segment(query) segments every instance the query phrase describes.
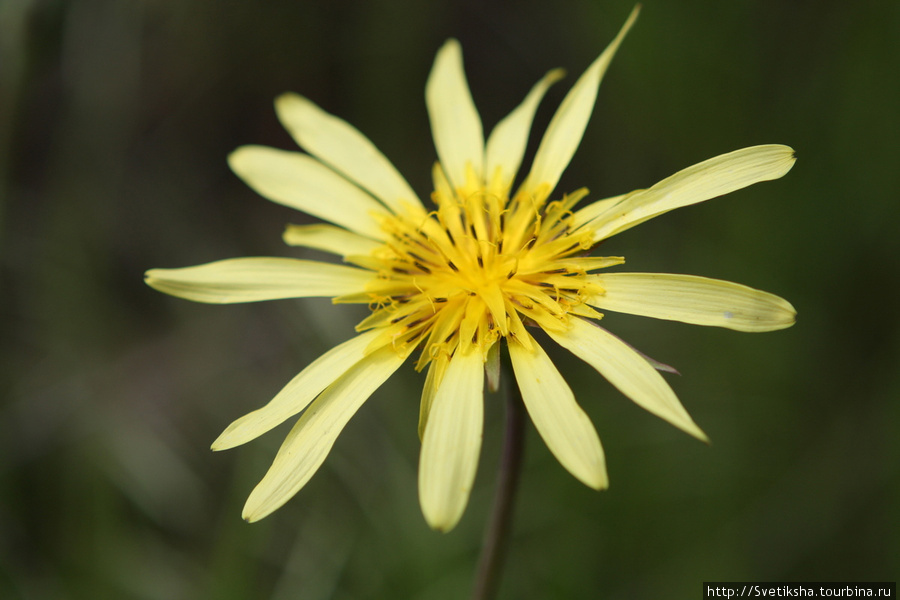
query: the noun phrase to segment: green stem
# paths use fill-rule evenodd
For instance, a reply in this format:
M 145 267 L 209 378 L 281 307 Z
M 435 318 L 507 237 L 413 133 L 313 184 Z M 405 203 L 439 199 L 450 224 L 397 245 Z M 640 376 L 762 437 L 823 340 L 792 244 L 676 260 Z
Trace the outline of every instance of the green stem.
M 521 470 L 524 442 L 525 412 L 519 389 L 513 378 L 507 378 L 506 426 L 503 449 L 497 482 L 496 493 L 479 560 L 472 600 L 489 600 L 495 598 L 500 581 L 511 529 L 514 498 Z

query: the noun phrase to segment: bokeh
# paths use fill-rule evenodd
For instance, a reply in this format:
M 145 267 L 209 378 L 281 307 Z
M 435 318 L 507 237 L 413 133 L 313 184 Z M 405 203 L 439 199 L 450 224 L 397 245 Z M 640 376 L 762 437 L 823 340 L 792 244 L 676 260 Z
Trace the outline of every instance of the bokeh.
M 186 266 L 239 255 L 320 256 L 281 244 L 282 227 L 308 218 L 260 198 L 229 172 L 224 157 L 242 143 L 294 148 L 273 114 L 272 99 L 285 90 L 297 91 L 357 126 L 393 161 L 422 197 L 427 197 L 434 154 L 422 95 L 434 52 L 447 37 L 460 38 L 473 95 L 489 131 L 551 67 L 565 66 L 569 76 L 551 90 L 537 115 L 535 131 L 541 132 L 570 84 L 612 39 L 633 6 L 627 1 L 218 0 L 0 0 L 0 476 L 0 597 L 14 599 L 437 599 L 467 597 L 490 501 L 502 434 L 503 401 L 488 395 L 483 456 L 471 503 L 459 527 L 447 535 L 429 531 L 418 509 L 416 421 L 423 375 L 406 366 L 362 408 L 311 483 L 280 511 L 252 526 L 239 519 L 243 501 L 267 468 L 289 424 L 243 447 L 214 455 L 208 445 L 229 422 L 268 401 L 298 370 L 351 333 L 362 312 L 322 300 L 294 300 L 235 306 L 200 305 L 158 294 L 141 282 L 147 268 Z M 639 349 L 681 371 L 668 380 L 713 443 L 704 445 L 634 406 L 584 364 L 560 351 L 552 354 L 597 426 L 607 454 L 612 487 L 598 494 L 564 472 L 529 425 L 526 459 L 502 598 L 700 598 L 702 581 L 897 581 L 900 558 L 897 427 L 900 422 L 900 53 L 900 2 L 649 0 L 602 83 L 595 114 L 559 190 L 588 187 L 594 199 L 638 189 L 711 156 L 758 143 L 784 143 L 797 149 L 799 160 L 787 177 L 663 216 L 605 242 L 603 253 L 626 256 L 629 270 L 693 273 L 745 283 L 789 298 L 800 314 L 794 328 L 769 334 L 746 334 L 609 314 L 603 323 Z

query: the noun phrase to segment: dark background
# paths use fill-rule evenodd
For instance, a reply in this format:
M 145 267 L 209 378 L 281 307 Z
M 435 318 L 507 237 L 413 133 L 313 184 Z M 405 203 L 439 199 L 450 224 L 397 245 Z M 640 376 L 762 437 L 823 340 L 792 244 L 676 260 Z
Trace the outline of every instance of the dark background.
M 423 376 L 406 365 L 353 419 L 318 475 L 287 506 L 257 525 L 240 521 L 242 503 L 273 457 L 286 427 L 234 451 L 213 455 L 207 446 L 229 422 L 268 401 L 301 367 L 349 335 L 361 312 L 316 299 L 221 307 L 194 304 L 155 293 L 141 282 L 144 270 L 246 255 L 308 256 L 280 243 L 283 225 L 305 217 L 259 198 L 228 170 L 224 157 L 241 143 L 293 148 L 270 104 L 281 91 L 296 90 L 358 127 L 384 151 L 423 198 L 428 196 L 433 151 L 422 93 L 435 50 L 450 35 L 461 39 L 472 91 L 488 132 L 548 69 L 563 65 L 570 75 L 551 90 L 535 121 L 540 133 L 569 86 L 615 35 L 633 5 L 625 1 L 494 2 L 106 0 L 0 0 L 0 517 L 0 598 L 244 599 L 407 598 L 426 600 L 466 597 L 490 500 L 502 426 L 502 401 L 488 396 L 484 451 L 476 487 L 461 525 L 447 536 L 428 530 L 418 508 L 416 419 Z M 707 447 L 634 406 L 585 365 L 559 351 L 552 354 L 599 430 L 607 455 L 612 487 L 594 493 L 563 471 L 531 428 L 503 598 L 700 598 L 702 580 L 897 581 L 900 558 L 897 427 L 900 422 L 900 238 L 898 234 L 900 6 L 897 2 L 698 0 L 677 3 L 648 0 L 603 82 L 592 121 L 559 191 L 588 186 L 596 199 L 647 186 L 686 166 L 739 147 L 772 142 L 794 146 L 800 159 L 787 177 L 658 218 L 607 242 L 603 253 L 627 256 L 628 270 L 683 272 L 737 281 L 787 297 L 800 313 L 794 328 L 770 334 L 745 334 L 609 314 L 604 326 L 683 374 L 668 379 L 713 444 Z

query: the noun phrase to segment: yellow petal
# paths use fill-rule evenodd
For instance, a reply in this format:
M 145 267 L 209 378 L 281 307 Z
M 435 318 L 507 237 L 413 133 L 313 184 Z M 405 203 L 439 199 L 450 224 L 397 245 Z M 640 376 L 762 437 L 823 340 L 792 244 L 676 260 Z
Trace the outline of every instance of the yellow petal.
M 296 225 L 290 224 L 283 234 L 283 241 L 289 245 L 311 248 L 342 256 L 358 254 L 367 255 L 383 244 L 342 228 L 326 224 Z
M 548 356 L 536 341 L 532 339 L 532 351 L 527 350 L 520 344 L 513 342 L 508 345 L 511 360 L 523 401 L 536 428 L 555 457 L 575 477 L 590 487 L 600 489 L 608 487 L 605 459 L 599 437 L 588 416 L 577 403 L 571 390 Z
M 391 163 L 375 146 L 372 142 L 355 128 L 341 119 L 326 112 L 304 97 L 288 92 L 277 98 L 275 105 L 279 119 L 298 144 L 321 161 L 371 193 L 395 212 L 401 211 L 405 203 L 421 207 L 421 202 L 405 180 Z
M 485 374 L 487 381 L 488 390 L 494 394 L 499 390 L 501 377 L 500 348 L 500 344 L 498 340 L 490 346 L 485 358 Z
M 303 487 L 322 464 L 338 436 L 349 420 L 376 389 L 406 360 L 390 347 L 384 347 L 361 360 L 333 383 L 313 402 L 289 433 L 265 476 L 251 493 L 244 507 L 243 518 L 252 522 L 263 518 L 279 508 Z
M 420 441 L 424 438 L 424 434 L 427 424 L 428 418 L 435 395 L 443 379 L 443 376 L 449 363 L 449 359 L 445 354 L 441 354 L 430 363 L 424 384 L 420 402 L 420 406 L 418 426 L 418 434 Z
M 420 458 L 418 479 L 420 503 L 426 520 L 433 529 L 445 532 L 450 530 L 457 524 L 465 509 L 474 481 L 480 451 L 483 425 L 483 392 L 484 366 L 481 354 L 475 350 L 466 355 L 457 352 L 451 360 L 433 400 L 427 422 Z
M 273 201 L 318 217 L 374 239 L 385 239 L 385 235 L 372 215 L 377 214 L 387 215 L 387 210 L 371 196 L 345 178 L 308 155 L 260 146 L 244 146 L 229 154 L 228 161 L 233 171 L 258 193 Z
M 715 157 L 683 170 L 640 192 L 632 194 L 597 217 L 588 226 L 594 228 L 594 241 L 600 241 L 654 217 L 674 209 L 708 200 L 748 186 L 755 183 L 780 178 L 790 170 L 795 161 L 794 151 L 789 147 L 781 145 L 763 145 L 746 148 Z
M 492 283 L 483 287 L 480 292 L 481 296 L 491 315 L 494 323 L 500 330 L 501 334 L 505 336 L 508 332 L 506 317 L 505 301 L 503 293 L 497 283 Z
M 647 360 L 621 340 L 604 329 L 581 319 L 571 319 L 571 329 L 565 333 L 546 331 L 552 339 L 592 366 L 613 385 L 638 405 L 701 440 L 707 441 L 707 437 L 693 421 L 663 378 Z
M 592 297 L 589 303 L 601 309 L 708 326 L 716 326 L 747 332 L 757 332 L 777 330 L 791 326 L 795 321 L 796 312 L 789 302 L 775 295 L 732 282 L 687 275 L 643 273 L 610 273 L 596 276 L 595 281 L 605 290 L 605 294 Z
M 521 186 L 521 190 L 533 192 L 541 185 L 547 185 L 547 195 L 553 190 L 580 143 L 594 107 L 600 82 L 617 49 L 637 17 L 639 10 L 637 5 L 630 15 L 614 40 L 577 81 L 564 99 L 551 121 L 538 148 L 530 173 Z M 542 203 L 544 197 L 537 200 Z
M 458 41 L 450 38 L 438 52 L 426 85 L 426 100 L 434 141 L 439 159 L 453 187 L 458 188 L 466 184 L 466 169 L 469 164 L 477 178 L 483 177 L 484 143 L 482 124 L 467 83 L 462 62 L 462 52 Z
M 305 297 L 328 297 L 360 292 L 376 275 L 365 270 L 322 262 L 287 258 L 249 257 L 223 260 L 190 267 L 173 269 L 151 269 L 145 273 L 145 282 L 154 289 L 175 296 L 199 302 L 222 304 Z
M 521 104 L 506 117 L 496 125 L 489 137 L 486 146 L 486 165 L 485 176 L 487 180 L 495 177 L 498 168 L 503 178 L 502 187 L 503 191 L 508 191 L 519 169 L 526 147 L 535 112 L 539 104 L 549 87 L 563 76 L 564 72 L 559 68 L 547 73 L 532 89 Z
M 305 409 L 317 395 L 365 357 L 366 348 L 379 332 L 371 331 L 357 336 L 335 347 L 311 363 L 296 376 L 266 405 L 234 421 L 212 444 L 212 449 L 216 451 L 228 449 L 245 443 L 265 433 Z
M 644 190 L 638 190 L 629 193 L 596 201 L 581 208 L 574 212 L 570 228 L 574 230 L 590 222 L 630 195 Z

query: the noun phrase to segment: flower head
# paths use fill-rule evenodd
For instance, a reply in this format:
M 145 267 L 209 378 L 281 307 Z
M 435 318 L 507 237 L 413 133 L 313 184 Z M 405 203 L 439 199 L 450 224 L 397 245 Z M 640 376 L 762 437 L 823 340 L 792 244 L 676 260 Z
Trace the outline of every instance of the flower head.
M 451 39 L 439 50 L 426 86 L 426 101 L 439 161 L 433 169 L 433 206 L 424 204 L 386 158 L 359 131 L 298 95 L 286 94 L 276 99 L 277 116 L 307 154 L 256 146 L 241 147 L 228 158 L 233 171 L 264 197 L 320 218 L 328 223 L 288 227 L 283 238 L 288 244 L 319 249 L 340 256 L 347 265 L 287 258 L 238 258 L 182 269 L 154 269 L 147 272 L 147 283 L 158 290 L 195 301 L 221 303 L 318 296 L 332 296 L 335 303 L 366 303 L 372 312 L 356 328 L 359 333 L 307 366 L 269 404 L 233 422 L 212 445 L 215 450 L 237 447 L 302 412 L 266 475 L 248 498 L 243 517 L 256 521 L 277 509 L 305 485 L 324 460 L 343 427 L 370 395 L 413 353 L 417 370 L 427 369 L 420 409 L 419 494 L 426 521 L 437 530 L 451 530 L 463 513 L 475 475 L 481 445 L 485 372 L 493 382 L 501 341 L 505 342 L 522 398 L 535 427 L 560 463 L 586 485 L 599 490 L 608 485 L 603 449 L 595 428 L 531 331 L 537 329 L 590 365 L 635 403 L 699 439 L 706 439 L 651 361 L 596 323 L 607 310 L 746 331 L 767 331 L 791 326 L 796 315 L 791 305 L 779 297 L 738 284 L 693 276 L 603 271 L 624 262 L 622 257 L 591 256 L 589 251 L 601 241 L 664 212 L 784 175 L 795 162 L 792 149 L 778 145 L 752 147 L 722 155 L 685 169 L 649 188 L 575 207 L 589 195 L 584 189 L 560 195 L 555 186 L 578 146 L 594 105 L 600 80 L 637 14 L 635 10 L 613 42 L 575 83 L 550 121 L 527 175 L 514 187 L 536 108 L 549 87 L 562 76 L 553 70 L 536 84 L 522 103 L 495 127 L 485 143 L 481 121 L 466 83 L 459 43 Z

